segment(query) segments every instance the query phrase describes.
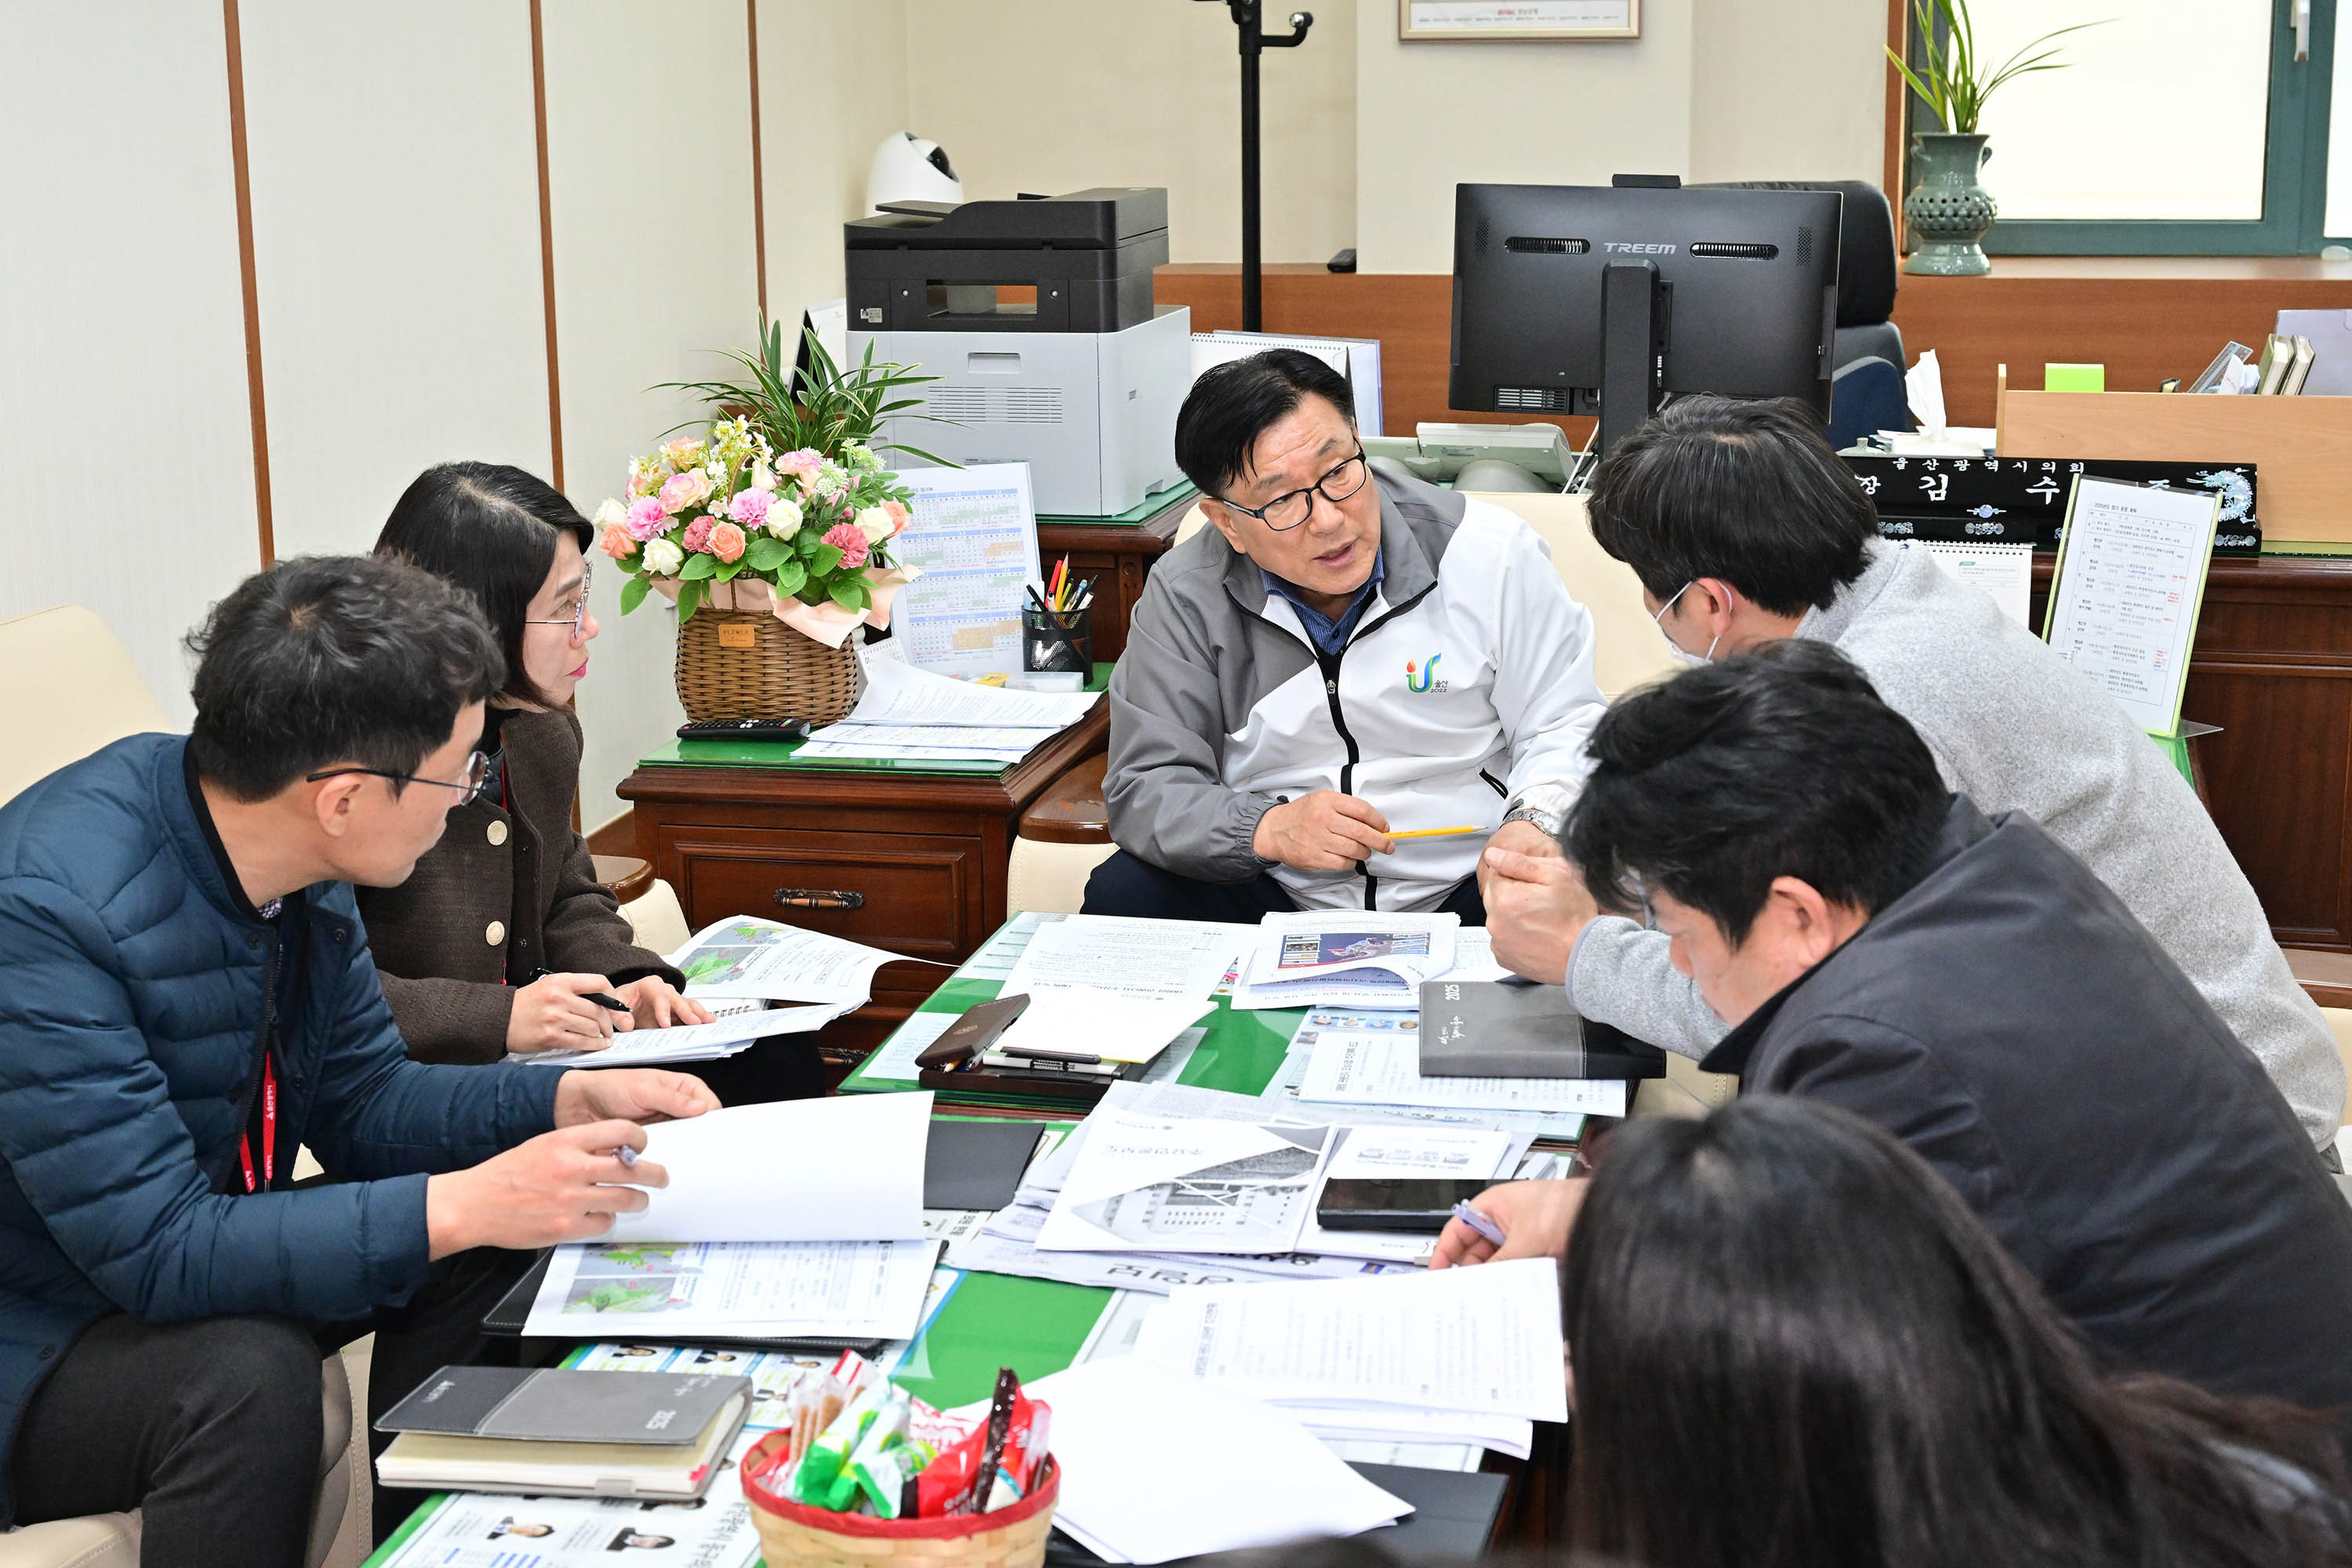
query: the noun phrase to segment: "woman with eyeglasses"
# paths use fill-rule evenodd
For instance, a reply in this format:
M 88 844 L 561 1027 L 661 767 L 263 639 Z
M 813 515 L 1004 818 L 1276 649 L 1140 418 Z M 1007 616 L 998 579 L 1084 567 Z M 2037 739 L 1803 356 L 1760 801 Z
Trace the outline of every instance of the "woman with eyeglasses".
M 413 1058 L 478 1064 L 518 1053 L 601 1047 L 619 1029 L 709 1021 L 709 1011 L 682 994 L 684 976 L 635 942 L 572 821 L 583 732 L 568 702 L 588 670 L 598 624 L 589 608 L 591 524 L 552 487 L 512 466 L 456 461 L 425 470 L 400 498 L 376 544 L 377 554 L 400 557 L 447 579 L 474 596 L 507 658 L 506 684 L 489 704 L 473 772 L 444 787 L 479 786 L 449 814 L 444 837 L 401 887 L 361 890 L 360 904 L 384 990 Z M 821 1070 L 804 1037 L 764 1043 L 698 1072 L 729 1104 L 820 1093 Z

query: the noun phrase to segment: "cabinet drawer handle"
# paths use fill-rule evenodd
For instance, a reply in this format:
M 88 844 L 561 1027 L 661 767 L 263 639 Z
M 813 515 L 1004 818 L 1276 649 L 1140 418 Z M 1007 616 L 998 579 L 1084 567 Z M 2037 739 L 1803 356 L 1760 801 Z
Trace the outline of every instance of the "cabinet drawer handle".
M 779 906 L 796 909 L 860 910 L 866 902 L 865 894 L 853 890 L 789 888 L 779 888 L 773 891 L 773 901 Z

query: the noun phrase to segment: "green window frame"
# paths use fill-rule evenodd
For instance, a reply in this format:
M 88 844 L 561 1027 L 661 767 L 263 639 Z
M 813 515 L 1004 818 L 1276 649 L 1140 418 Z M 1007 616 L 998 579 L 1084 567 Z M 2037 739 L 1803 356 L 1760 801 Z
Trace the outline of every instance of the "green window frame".
M 1996 256 L 2315 256 L 2326 246 L 2346 238 L 2324 233 L 2336 0 L 2311 0 L 2307 59 L 2294 60 L 2294 0 L 2273 0 L 2263 216 L 2252 221 L 1999 219 L 1982 240 L 1986 253 Z M 1933 110 L 1914 93 L 1905 93 L 1910 130 L 1937 126 Z M 1914 22 L 1906 52 L 1916 64 L 1927 55 Z M 1910 180 L 1907 135 L 1904 155 L 1906 190 Z

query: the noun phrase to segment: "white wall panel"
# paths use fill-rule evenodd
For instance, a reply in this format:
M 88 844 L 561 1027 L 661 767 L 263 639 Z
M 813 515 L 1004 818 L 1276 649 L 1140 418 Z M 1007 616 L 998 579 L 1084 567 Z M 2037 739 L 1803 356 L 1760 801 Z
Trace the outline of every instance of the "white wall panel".
M 1618 41 L 1406 43 L 1398 40 L 1396 0 L 1357 0 L 1357 228 L 1360 271 L 1385 273 L 1450 273 L 1455 184 L 1461 183 L 1606 184 L 1616 173 L 1683 173 L 1689 164 L 1693 79 L 1693 0 L 1643 0 L 1641 38 Z M 1759 123 L 1754 134 L 1769 140 L 1776 128 Z
M 1224 6 L 1149 0 L 1107 5 L 1098 0 L 908 0 L 907 41 L 912 129 L 947 148 L 970 196 L 1004 199 L 1021 191 L 1054 194 L 1097 185 L 1157 184 L 1169 189 L 1171 259 L 1178 262 L 1236 262 L 1240 259 L 1239 72 L 1235 28 Z M 1261 60 L 1263 243 L 1267 262 L 1322 262 L 1356 241 L 1356 16 L 1351 6 L 1334 3 L 1312 7 L 1318 19 L 1302 47 L 1266 51 Z M 1290 6 L 1268 5 L 1266 26 L 1280 36 Z
M 844 291 L 842 223 L 862 212 L 871 155 L 885 135 L 910 125 L 908 18 L 904 0 L 758 0 L 768 304 L 771 311 L 793 321 L 808 302 L 839 297 Z M 1035 112 L 1034 98 L 1009 92 L 1005 112 Z
M 646 389 L 664 382 L 724 376 L 729 367 L 712 350 L 754 345 L 757 313 L 746 0 L 671 0 L 656 9 L 633 0 L 550 0 L 543 16 L 563 440 L 568 493 L 585 514 L 624 489 L 627 458 L 652 447 L 664 431 L 703 412 L 695 399 Z M 622 574 L 600 570 L 592 603 L 604 627 L 577 700 L 587 739 L 582 782 L 583 821 L 593 828 L 624 808 L 612 788 L 683 720 L 673 688 L 675 612 L 656 595 L 624 619 L 616 604 Z M 644 70 L 642 63 L 659 55 L 702 62 L 694 71 Z
M 12 476 L 12 504 L 1 526 L 0 617 L 73 601 L 96 609 L 123 641 L 168 715 L 184 725 L 192 715 L 178 637 L 258 563 L 222 15 L 219 0 L 15 0 L 0 10 L 0 55 L 10 82 L 0 103 L 0 468 Z
M 510 462 L 547 476 L 551 459 L 530 49 L 526 0 L 406 0 L 399 5 L 321 4 L 320 0 L 241 0 L 247 133 L 276 538 L 278 554 L 368 550 L 399 493 L 422 468 L 454 458 Z

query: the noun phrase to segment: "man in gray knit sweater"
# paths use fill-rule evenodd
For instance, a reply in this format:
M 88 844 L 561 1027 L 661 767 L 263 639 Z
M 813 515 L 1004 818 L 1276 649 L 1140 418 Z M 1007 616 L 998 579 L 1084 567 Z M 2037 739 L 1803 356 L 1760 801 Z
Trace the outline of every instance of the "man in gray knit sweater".
M 1948 785 L 1992 814 L 2023 810 L 2091 868 L 2164 948 L 2275 1081 L 2315 1145 L 2333 1139 L 2346 1100 L 2346 1077 L 2326 1024 L 2288 971 L 2255 894 L 2199 801 L 2168 758 L 2099 688 L 1977 590 L 1950 579 L 1922 549 L 1879 540 L 1873 506 L 1801 406 L 1695 397 L 1677 402 L 1616 449 L 1598 471 L 1588 510 L 1597 542 L 1636 571 L 1663 632 L 1681 658 L 1695 664 L 1790 636 L 1835 644 L 1926 739 Z M 1497 958 L 1523 975 L 1566 984 L 1579 1011 L 1684 1055 L 1701 1056 L 1726 1030 L 1672 961 L 1668 938 L 1624 918 L 1600 916 L 1565 861 L 1490 850 L 1479 869 Z

